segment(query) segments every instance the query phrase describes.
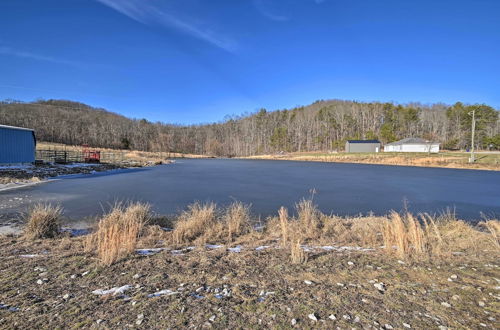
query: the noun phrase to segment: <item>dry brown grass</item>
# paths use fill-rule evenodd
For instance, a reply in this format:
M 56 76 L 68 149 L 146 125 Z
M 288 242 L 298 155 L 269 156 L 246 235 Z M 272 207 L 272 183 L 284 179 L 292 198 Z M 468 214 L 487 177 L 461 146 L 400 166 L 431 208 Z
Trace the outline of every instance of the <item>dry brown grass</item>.
M 249 233 L 252 231 L 250 211 L 250 207 L 240 202 L 234 202 L 224 210 L 217 209 L 217 206 L 213 203 L 196 203 L 189 205 L 187 210 L 180 215 L 175 225 L 172 237 L 174 244 L 194 243 L 198 245 L 203 245 L 209 242 L 232 242 L 236 238 Z
M 207 203 L 203 204 L 196 202 L 196 203 L 189 205 L 187 210 L 182 213 L 175 224 L 173 235 L 173 240 L 175 244 L 180 244 L 192 242 L 204 236 L 207 230 L 216 225 L 216 205 L 213 203 Z
M 24 237 L 28 239 L 33 239 L 54 238 L 60 233 L 60 221 L 63 211 L 61 206 L 55 206 L 48 204 L 37 204 L 28 212 L 27 219 L 27 224 L 24 230 Z
M 137 244 L 138 239 L 150 217 L 150 205 L 141 203 L 133 203 L 127 206 L 118 204 L 98 222 L 96 231 L 87 237 L 84 248 L 88 251 L 96 251 L 102 265 L 110 265 L 125 256 L 133 252 Z
M 435 218 L 427 214 L 421 214 L 420 221 L 415 217 L 408 213 L 401 215 L 394 212 L 384 221 L 383 232 L 385 251 L 389 254 L 395 255 L 401 258 L 422 259 L 448 257 L 457 252 L 471 254 L 477 254 L 488 250 L 497 252 L 500 248 L 498 241 L 498 234 L 499 222 L 494 219 L 482 224 L 489 232 L 481 230 L 480 226 L 475 227 L 448 214 Z
M 297 238 L 292 241 L 292 243 L 290 247 L 290 255 L 292 263 L 298 264 L 307 262 L 308 258 L 308 256 L 306 252 L 302 249 L 300 239 Z
M 481 225 L 485 227 L 490 233 L 491 234 L 490 239 L 493 244 L 499 249 L 500 249 L 500 221 L 496 220 L 487 220 L 489 221 L 482 222 Z

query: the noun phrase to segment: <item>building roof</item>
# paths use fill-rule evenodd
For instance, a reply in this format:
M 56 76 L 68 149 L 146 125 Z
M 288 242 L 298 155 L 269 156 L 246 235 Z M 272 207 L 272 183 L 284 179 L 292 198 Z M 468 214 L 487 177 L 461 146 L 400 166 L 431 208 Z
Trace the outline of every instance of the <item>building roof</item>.
M 371 143 L 375 144 L 376 143 L 380 143 L 380 141 L 375 139 L 371 140 L 347 140 L 348 143 Z
M 0 124 L 0 128 L 12 129 L 21 130 L 29 131 L 33 132 L 34 131 L 33 129 L 18 127 L 13 126 L 3 125 Z
M 387 145 L 395 145 L 414 144 L 428 144 L 430 143 L 435 144 L 435 142 L 430 141 L 420 138 L 407 138 L 394 142 L 386 144 Z

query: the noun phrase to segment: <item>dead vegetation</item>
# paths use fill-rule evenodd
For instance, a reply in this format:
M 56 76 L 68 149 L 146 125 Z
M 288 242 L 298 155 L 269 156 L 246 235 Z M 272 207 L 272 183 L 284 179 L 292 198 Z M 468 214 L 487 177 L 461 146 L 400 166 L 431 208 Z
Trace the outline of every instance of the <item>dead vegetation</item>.
M 98 255 L 100 262 L 104 265 L 110 265 L 120 259 L 133 252 L 137 245 L 139 236 L 143 233 L 144 227 L 150 218 L 150 205 L 141 203 L 133 203 L 127 206 L 120 204 L 115 205 L 113 209 L 98 222 L 95 232 L 87 236 L 84 249 L 88 252 L 94 252 Z
M 85 251 L 97 254 L 102 265 L 110 265 L 132 253 L 138 247 L 154 247 L 171 246 L 181 248 L 191 245 L 202 246 L 209 244 L 241 244 L 259 241 L 268 243 L 277 242 L 280 247 L 287 250 L 292 263 L 305 263 L 308 259 L 307 247 L 321 244 L 365 248 L 370 248 L 400 259 L 423 260 L 442 259 L 458 254 L 476 255 L 500 252 L 500 221 L 491 219 L 474 226 L 458 219 L 450 212 L 437 216 L 427 214 L 413 215 L 409 213 L 391 213 L 385 217 L 370 216 L 351 218 L 323 214 L 310 198 L 302 200 L 296 204 L 293 217 L 284 206 L 279 209 L 277 216 L 268 218 L 262 230 L 254 229 L 256 222 L 251 216 L 250 207 L 240 202 L 235 202 L 224 208 L 218 208 L 215 203 L 193 203 L 175 219 L 153 218 L 148 204 L 135 203 L 128 205 L 118 204 L 96 224 L 94 232 L 85 238 Z M 38 205 L 31 211 L 24 237 L 37 238 L 54 237 L 59 229 L 57 222 L 62 212 L 60 208 L 47 205 Z M 173 229 L 169 230 L 157 225 L 163 223 L 173 224 Z
M 27 224 L 24 230 L 24 237 L 31 240 L 35 239 L 54 238 L 60 233 L 60 222 L 63 211 L 61 207 L 48 204 L 37 204 L 31 208 L 26 217 Z
M 231 242 L 238 237 L 250 233 L 252 229 L 249 206 L 239 202 L 234 202 L 224 210 L 219 210 L 214 203 L 201 203 L 197 202 L 187 207 L 189 208 L 180 215 L 175 225 L 172 237 L 173 243 L 178 245 L 192 243 L 199 245 L 203 245 L 207 243 L 226 242 Z

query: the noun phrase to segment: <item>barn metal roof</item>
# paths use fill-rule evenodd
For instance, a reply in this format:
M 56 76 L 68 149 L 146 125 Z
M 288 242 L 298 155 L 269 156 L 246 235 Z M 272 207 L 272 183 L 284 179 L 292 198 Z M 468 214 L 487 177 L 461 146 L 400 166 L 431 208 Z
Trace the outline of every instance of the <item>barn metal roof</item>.
M 352 143 L 380 143 L 380 141 L 375 139 L 371 140 L 347 140 L 347 142 Z
M 35 131 L 33 129 L 18 127 L 13 126 L 3 125 L 0 124 L 0 128 L 14 129 L 19 130 L 33 131 L 31 132 Z
M 430 141 L 420 138 L 407 138 L 394 142 L 386 144 L 387 145 L 394 145 L 413 144 L 423 144 L 436 143 L 431 141 Z

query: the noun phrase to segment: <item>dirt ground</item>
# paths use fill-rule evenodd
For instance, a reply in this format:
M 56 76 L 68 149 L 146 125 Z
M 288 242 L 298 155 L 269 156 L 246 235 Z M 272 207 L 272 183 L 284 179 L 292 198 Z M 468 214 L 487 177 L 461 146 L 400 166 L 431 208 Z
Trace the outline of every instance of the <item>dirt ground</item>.
M 278 247 L 278 242 L 257 239 L 242 244 L 240 249 L 228 250 L 229 246 L 210 246 L 172 250 L 168 247 L 159 251 L 142 251 L 110 266 L 100 266 L 96 258 L 82 249 L 84 237 L 49 239 L 29 242 L 15 236 L 0 237 L 0 328 L 8 329 L 49 328 L 148 328 L 156 329 L 175 328 L 274 328 L 407 329 L 492 329 L 500 327 L 500 274 L 498 253 L 484 253 L 480 256 L 459 254 L 432 262 L 413 262 L 398 260 L 382 253 L 380 249 L 358 251 L 349 249 L 308 248 L 309 261 L 304 264 L 291 264 L 288 251 Z M 123 293 L 96 295 L 94 290 L 107 290 L 122 286 Z M 152 242 L 141 247 L 161 246 L 161 242 Z

